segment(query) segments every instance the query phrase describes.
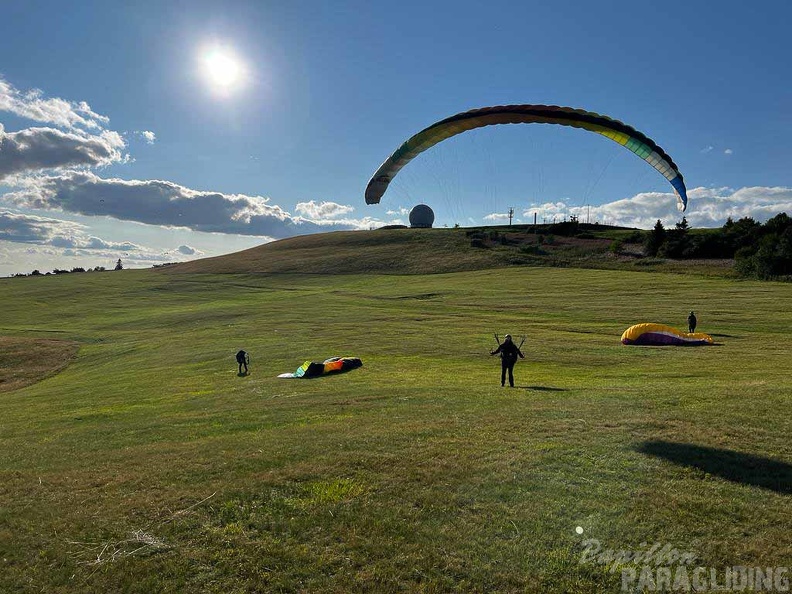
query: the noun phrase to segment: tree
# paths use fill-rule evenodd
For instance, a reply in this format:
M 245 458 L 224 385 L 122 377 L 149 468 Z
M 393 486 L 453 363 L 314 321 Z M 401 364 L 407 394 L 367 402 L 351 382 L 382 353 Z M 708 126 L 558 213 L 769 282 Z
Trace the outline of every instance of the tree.
M 692 257 L 696 250 L 696 245 L 688 234 L 689 224 L 684 216 L 674 227 L 666 232 L 664 240 L 658 251 L 658 255 L 675 259 Z
M 755 245 L 758 241 L 762 225 L 749 217 L 745 217 L 734 222 L 733 220 L 730 225 L 728 220 L 723 229 L 723 231 L 726 242 L 730 249 L 732 254 L 734 254 L 743 247 Z
M 741 275 L 756 277 L 763 279 L 782 278 L 792 278 L 792 220 L 784 212 L 772 218 L 761 228 L 761 235 L 759 241 L 753 244 L 745 246 L 736 252 L 736 269 Z
M 769 219 L 764 225 L 766 232 L 781 235 L 790 227 L 792 227 L 792 219 L 785 213 L 779 213 L 779 214 Z
M 647 237 L 645 244 L 645 249 L 648 256 L 656 256 L 666 237 L 666 232 L 661 220 L 658 219 L 654 227 Z
M 123 265 L 121 259 L 119 258 L 115 266 L 114 270 L 121 270 L 123 269 Z

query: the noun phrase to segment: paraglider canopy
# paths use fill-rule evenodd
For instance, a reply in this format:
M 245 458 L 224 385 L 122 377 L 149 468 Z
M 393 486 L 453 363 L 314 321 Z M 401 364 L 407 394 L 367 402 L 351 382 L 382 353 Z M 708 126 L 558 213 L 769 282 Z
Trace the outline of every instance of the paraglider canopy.
M 685 333 L 675 328 L 666 325 L 651 323 L 643 323 L 634 325 L 625 330 L 621 337 L 622 344 L 627 345 L 660 346 L 700 346 L 713 344 L 713 340 L 710 335 L 702 333 Z
M 359 368 L 363 365 L 362 361 L 356 357 L 332 357 L 321 363 L 309 361 L 305 361 L 294 373 L 283 373 L 278 375 L 279 378 L 303 378 L 308 379 L 332 374 L 341 373 Z
M 600 134 L 622 145 L 650 164 L 670 182 L 678 198 L 680 208 L 684 211 L 687 205 L 686 188 L 681 174 L 671 158 L 652 140 L 642 133 L 624 123 L 606 116 L 574 108 L 543 105 L 508 105 L 482 108 L 460 113 L 440 121 L 417 133 L 401 145 L 380 167 L 373 175 L 366 188 L 365 199 L 367 204 L 379 203 L 390 183 L 402 168 L 419 154 L 440 142 L 463 132 L 486 126 L 500 124 L 535 123 L 556 124 L 579 128 Z

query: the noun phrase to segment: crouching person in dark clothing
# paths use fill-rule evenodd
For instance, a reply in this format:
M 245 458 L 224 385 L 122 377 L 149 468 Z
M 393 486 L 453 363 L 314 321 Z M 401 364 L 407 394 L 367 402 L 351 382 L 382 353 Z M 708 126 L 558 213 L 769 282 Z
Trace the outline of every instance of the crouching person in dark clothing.
M 508 370 L 510 388 L 514 386 L 513 368 L 516 363 L 518 358 L 524 358 L 523 354 L 518 346 L 514 344 L 511 335 L 507 334 L 502 344 L 495 350 L 490 353 L 492 355 L 500 354 L 502 364 L 501 381 L 501 385 L 505 386 L 506 374 Z
M 244 375 L 248 374 L 249 355 L 243 350 L 240 350 L 236 355 L 236 360 L 238 364 L 239 368 L 239 375 L 243 375 L 243 366 L 244 368 Z

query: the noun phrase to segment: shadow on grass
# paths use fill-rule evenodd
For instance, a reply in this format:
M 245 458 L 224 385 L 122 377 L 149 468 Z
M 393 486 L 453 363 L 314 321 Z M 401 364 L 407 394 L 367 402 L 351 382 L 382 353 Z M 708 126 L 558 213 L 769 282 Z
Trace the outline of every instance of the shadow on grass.
M 538 391 L 551 391 L 556 392 L 567 391 L 567 389 L 547 386 L 517 386 L 518 389 Z
M 637 447 L 639 452 L 664 459 L 679 465 L 693 467 L 708 473 L 736 483 L 755 486 L 785 494 L 792 494 L 792 465 L 776 460 L 730 450 L 708 447 L 685 443 L 677 443 L 657 440 L 644 442 Z

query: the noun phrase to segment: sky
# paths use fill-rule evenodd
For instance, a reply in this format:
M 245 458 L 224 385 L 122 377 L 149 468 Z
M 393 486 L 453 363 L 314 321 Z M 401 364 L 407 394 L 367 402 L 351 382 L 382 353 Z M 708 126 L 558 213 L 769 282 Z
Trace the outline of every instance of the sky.
M 474 108 L 510 104 L 552 104 L 585 109 L 621 120 L 655 140 L 674 159 L 688 186 L 687 220 L 693 227 L 714 227 L 746 215 L 762 221 L 780 212 L 792 213 L 792 84 L 790 80 L 792 2 L 647 2 L 417 1 L 217 1 L 107 3 L 74 0 L 66 11 L 59 1 L 0 2 L 0 276 L 56 269 L 112 267 L 119 258 L 127 269 L 225 254 L 293 235 L 407 223 L 410 209 L 421 202 L 435 210 L 435 226 L 505 224 L 510 207 L 517 222 L 560 220 L 574 214 L 586 221 L 650 228 L 659 218 L 668 226 L 681 219 L 671 185 L 651 167 L 615 142 L 582 130 L 548 125 L 491 126 L 456 136 L 419 155 L 399 173 L 378 205 L 365 205 L 364 188 L 380 164 L 407 138 L 442 118 Z

